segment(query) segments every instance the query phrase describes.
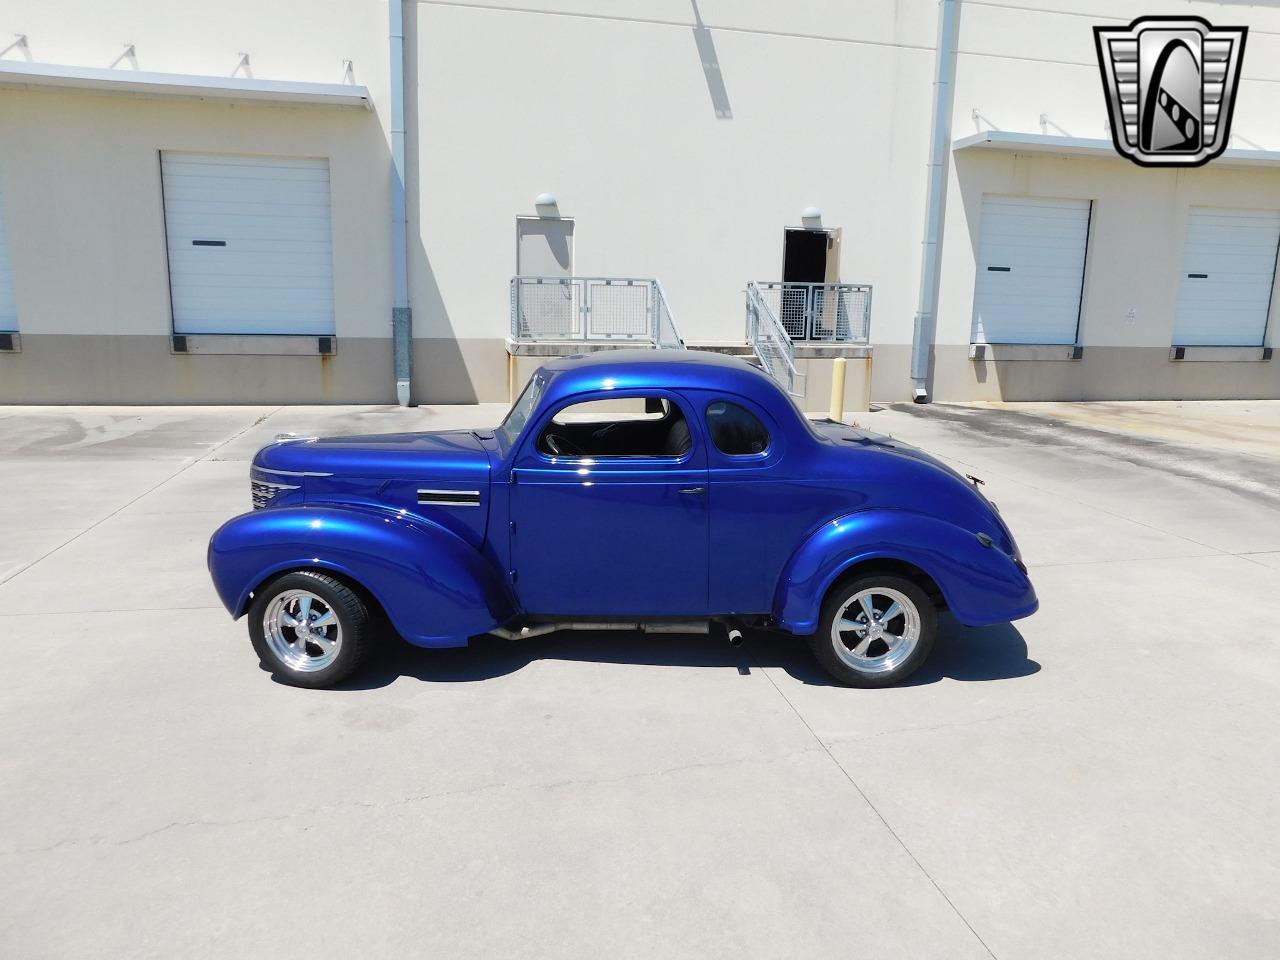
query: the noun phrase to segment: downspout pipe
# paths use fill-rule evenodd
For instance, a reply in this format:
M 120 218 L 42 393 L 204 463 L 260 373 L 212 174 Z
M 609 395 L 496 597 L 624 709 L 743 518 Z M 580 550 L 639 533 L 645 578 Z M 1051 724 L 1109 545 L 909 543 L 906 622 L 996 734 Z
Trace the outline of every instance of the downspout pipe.
M 915 317 L 911 371 L 913 383 L 913 400 L 918 403 L 929 403 L 929 383 L 933 348 L 935 340 L 949 161 L 961 0 L 940 0 L 938 32 L 925 227 L 923 243 L 918 310 Z
M 408 247 L 405 178 L 405 112 L 404 103 L 405 81 L 404 56 L 403 0 L 388 0 L 389 16 L 391 111 L 390 131 L 392 158 L 392 196 L 393 294 L 392 324 L 396 397 L 400 406 L 408 406 L 411 401 L 412 361 L 412 317 L 408 289 Z

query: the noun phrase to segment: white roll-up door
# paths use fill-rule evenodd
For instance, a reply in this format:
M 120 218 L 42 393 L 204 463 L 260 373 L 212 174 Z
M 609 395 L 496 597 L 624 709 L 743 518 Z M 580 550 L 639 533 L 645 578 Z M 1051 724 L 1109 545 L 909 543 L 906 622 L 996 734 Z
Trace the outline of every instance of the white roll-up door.
M 1263 343 L 1275 274 L 1280 232 L 1280 212 L 1253 211 L 1192 207 L 1189 214 L 1173 343 L 1177 345 L 1216 345 L 1257 346 Z
M 174 332 L 180 334 L 286 334 L 333 335 L 334 329 L 329 172 L 326 159 L 163 153 L 162 170 Z
M 1089 200 L 988 196 L 983 199 L 975 296 L 973 340 L 980 343 L 1069 344 L 1076 343 L 1091 206 Z
M 3 195 L 0 193 L 0 331 L 13 332 L 18 331 L 16 303 L 14 295 L 12 273 L 9 255 L 6 215 Z

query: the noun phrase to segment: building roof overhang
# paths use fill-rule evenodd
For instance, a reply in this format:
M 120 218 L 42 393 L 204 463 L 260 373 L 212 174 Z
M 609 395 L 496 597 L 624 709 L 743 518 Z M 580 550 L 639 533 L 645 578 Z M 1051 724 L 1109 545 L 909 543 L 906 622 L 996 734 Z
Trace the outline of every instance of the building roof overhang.
M 149 97 L 178 97 L 235 102 L 372 108 L 368 88 L 359 85 L 174 74 L 17 61 L 0 60 L 0 88 L 86 90 Z
M 1122 160 L 1110 140 L 1005 131 L 988 130 L 957 140 L 953 143 L 953 152 L 992 151 Z M 1228 149 L 1211 163 L 1215 166 L 1247 166 L 1280 167 L 1280 151 L 1253 149 Z

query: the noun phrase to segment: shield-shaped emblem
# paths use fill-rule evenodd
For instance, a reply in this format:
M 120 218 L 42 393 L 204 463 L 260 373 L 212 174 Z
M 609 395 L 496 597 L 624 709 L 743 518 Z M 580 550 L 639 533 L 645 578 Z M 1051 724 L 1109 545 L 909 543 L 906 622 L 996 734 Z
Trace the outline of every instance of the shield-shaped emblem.
M 1094 32 L 1105 93 L 1107 97 L 1114 144 L 1118 152 L 1142 166 L 1199 166 L 1220 155 L 1227 146 L 1247 27 L 1215 27 L 1199 17 L 1141 17 L 1125 28 L 1095 27 Z

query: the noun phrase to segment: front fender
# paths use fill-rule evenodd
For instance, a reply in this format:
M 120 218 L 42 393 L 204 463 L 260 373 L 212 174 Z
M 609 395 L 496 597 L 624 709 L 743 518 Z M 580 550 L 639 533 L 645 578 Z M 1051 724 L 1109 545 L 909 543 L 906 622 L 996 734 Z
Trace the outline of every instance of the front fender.
M 877 559 L 909 562 L 925 572 L 936 582 L 950 610 L 962 624 L 973 626 L 1007 622 L 1033 614 L 1039 605 L 1028 576 L 1000 548 L 983 546 L 974 533 L 934 517 L 906 511 L 872 510 L 848 515 L 823 525 L 797 549 L 784 569 L 775 598 L 773 614 L 781 627 L 799 635 L 812 634 L 816 629 L 824 596 L 836 580 L 855 564 Z
M 250 592 L 272 575 L 299 568 L 333 571 L 358 583 L 380 603 L 398 632 L 419 646 L 462 646 L 470 636 L 486 632 L 514 616 L 516 606 L 504 578 L 492 563 L 454 533 L 429 521 L 371 507 L 306 505 L 254 511 L 231 519 L 215 532 L 209 544 L 208 565 L 219 597 L 235 618 L 244 614 L 250 602 Z

